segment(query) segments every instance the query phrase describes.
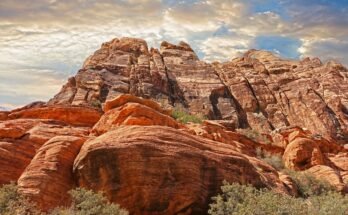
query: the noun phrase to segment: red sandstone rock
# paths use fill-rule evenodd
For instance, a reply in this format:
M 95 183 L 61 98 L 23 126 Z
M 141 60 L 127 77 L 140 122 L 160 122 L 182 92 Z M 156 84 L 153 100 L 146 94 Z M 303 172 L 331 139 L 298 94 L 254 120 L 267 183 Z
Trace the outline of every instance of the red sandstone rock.
M 206 213 L 210 197 L 218 192 L 223 179 L 231 182 L 250 183 L 257 187 L 268 186 L 282 190 L 286 190 L 283 184 L 278 177 L 274 169 L 268 165 L 264 167 L 270 170 L 268 174 L 273 174 L 272 180 L 255 167 L 248 159 L 255 160 L 254 158 L 249 158 L 235 151 L 233 147 L 229 145 L 197 137 L 169 127 L 159 126 L 123 126 L 102 135 L 85 143 L 75 161 L 74 170 L 79 186 L 90 188 L 96 190 L 103 191 L 110 200 L 118 203 L 129 210 L 131 214 L 177 214 Z
M 12 140 L 0 139 L 0 185 L 7 184 L 17 180 L 31 160 L 36 153 L 34 145 L 31 142 L 23 140 Z
M 322 154 L 318 145 L 316 142 L 310 139 L 306 138 L 298 138 L 293 141 L 289 143 L 285 150 L 283 157 L 284 162 L 286 167 L 290 169 L 297 170 L 304 170 L 316 165 L 321 165 L 325 164 L 323 154 Z
M 0 111 L 0 121 L 2 121 L 7 120 L 9 112 L 5 111 Z
M 93 128 L 93 133 L 100 135 L 116 127 L 123 125 L 140 125 L 144 126 L 155 125 L 160 125 L 167 126 L 175 128 L 179 128 L 182 126 L 172 118 L 144 105 L 137 103 L 128 103 L 124 105 L 115 109 L 113 109 L 104 114 L 97 124 Z
M 57 206 L 66 205 L 69 203 L 69 195 L 67 192 L 74 187 L 74 181 L 72 175 L 72 169 L 74 160 L 78 153 L 85 139 L 80 137 L 66 136 L 56 136 L 44 144 L 38 151 L 33 159 L 18 180 L 19 191 L 36 203 L 38 207 L 44 211 L 51 209 Z
M 106 101 L 103 110 L 105 111 L 103 112 L 108 112 L 110 110 L 114 108 L 117 108 L 124 105 L 128 103 L 137 103 L 148 107 L 155 110 L 155 111 L 160 112 L 165 114 L 169 111 L 164 111 L 166 110 L 162 109 L 160 105 L 154 101 L 149 99 L 144 99 L 128 94 L 124 94 L 114 98 L 116 99 Z
M 256 149 L 258 148 L 263 149 L 276 154 L 283 154 L 284 149 L 272 144 L 263 144 L 249 138 L 244 135 L 239 133 L 235 131 L 230 131 L 229 128 L 224 126 L 225 125 L 220 124 L 216 121 L 205 120 L 202 125 L 196 124 L 191 124 L 187 125 L 189 132 L 196 135 L 201 136 L 205 138 L 224 143 L 234 146 L 237 151 L 250 156 L 256 156 Z
M 47 104 L 69 104 L 98 105 L 125 93 L 152 99 L 157 101 L 164 105 L 172 105 L 185 107 L 192 113 L 202 113 L 213 119 L 233 121 L 236 128 L 244 128 L 251 127 L 262 132 L 268 132 L 290 126 L 298 126 L 310 130 L 313 134 L 337 140 L 344 144 L 348 139 L 348 103 L 345 95 L 348 91 L 348 85 L 346 81 L 348 74 L 347 69 L 340 64 L 333 62 L 323 64 L 317 59 L 306 59 L 302 61 L 284 60 L 266 51 L 251 50 L 241 57 L 225 63 L 218 63 L 210 64 L 200 61 L 190 46 L 183 42 L 176 45 L 164 41 L 161 45 L 160 50 L 154 49 L 148 50 L 146 42 L 140 39 L 128 38 L 120 38 L 103 44 L 101 48 L 87 59 L 82 70 L 63 87 L 60 93 Z
M 79 137 L 88 136 L 90 128 L 86 127 L 76 127 L 60 123 L 60 122 L 41 122 L 26 132 L 26 136 L 23 138 L 25 139 L 36 144 L 36 145 L 41 146 L 46 142 L 52 138 L 56 136 L 77 136 Z
M 5 121 L 0 123 L 0 185 L 9 183 L 12 181 L 16 181 L 35 155 L 38 149 L 48 140 L 59 135 L 72 135 L 81 136 L 88 135 L 88 129 L 83 127 L 73 127 L 57 121 L 37 119 L 17 119 Z
M 307 172 L 311 173 L 313 176 L 320 180 L 322 180 L 328 183 L 333 186 L 339 191 L 348 191 L 346 185 L 343 181 L 341 175 L 336 171 L 330 167 L 329 166 L 317 165 L 316 165 L 307 170 Z
M 18 139 L 25 135 L 27 131 L 33 127 L 37 124 L 40 123 L 40 120 L 36 119 L 18 119 L 16 120 L 11 120 L 0 123 L 0 138 L 7 138 Z
M 27 109 L 13 112 L 7 117 L 10 119 L 20 119 L 18 118 L 27 119 L 51 119 L 61 121 L 72 125 L 83 126 L 92 126 L 99 120 L 101 116 L 101 112 L 95 109 L 83 107 L 59 106 L 49 106 L 51 107 L 35 108 Z

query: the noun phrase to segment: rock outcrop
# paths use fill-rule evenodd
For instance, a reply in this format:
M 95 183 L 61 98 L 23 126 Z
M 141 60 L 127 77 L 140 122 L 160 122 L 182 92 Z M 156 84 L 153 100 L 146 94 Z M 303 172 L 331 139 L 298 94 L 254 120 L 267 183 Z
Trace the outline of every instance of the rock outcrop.
M 50 119 L 59 121 L 64 122 L 68 124 L 79 126 L 93 126 L 100 118 L 102 114 L 101 112 L 95 109 L 91 108 L 84 107 L 64 106 L 48 106 L 50 107 L 31 108 L 20 110 L 12 111 L 8 116 L 9 119 Z
M 240 105 L 247 117 L 248 124 L 253 128 L 264 131 L 268 131 L 288 126 L 297 126 L 308 129 L 315 134 L 333 138 L 337 140 L 347 141 L 347 114 L 346 110 L 347 102 L 348 76 L 347 69 L 341 65 L 336 63 L 330 62 L 323 64 L 317 59 L 311 59 L 307 58 L 301 61 L 293 61 L 283 60 L 268 52 L 253 50 L 246 53 L 243 57 L 235 59 L 230 62 L 216 65 L 217 71 L 225 84 L 228 86 L 231 94 Z
M 192 113 L 204 113 L 209 119 L 233 121 L 237 127 L 242 128 L 250 127 L 263 132 L 268 132 L 290 126 L 297 126 L 309 129 L 312 133 L 337 140 L 345 143 L 348 139 L 348 71 L 342 65 L 334 62 L 322 63 L 317 58 L 311 59 L 307 58 L 301 61 L 284 60 L 266 51 L 251 50 L 242 57 L 223 63 L 215 63 L 211 64 L 200 61 L 189 45 L 183 42 L 175 45 L 163 41 L 159 50 L 153 48 L 149 50 L 145 41 L 140 39 L 120 38 L 106 43 L 90 57 L 86 61 L 83 67 L 76 76 L 71 78 L 63 88 L 48 104 L 63 104 L 100 106 L 107 100 L 112 100 L 117 96 L 125 93 L 155 100 L 165 106 L 169 105 L 187 108 Z
M 218 192 L 223 180 L 248 184 L 252 184 L 257 187 L 275 187 L 283 191 L 287 190 L 278 178 L 276 182 L 268 184 L 266 180 L 267 176 L 249 161 L 249 157 L 235 151 L 233 146 L 200 138 L 172 128 L 161 126 L 122 126 L 85 143 L 75 161 L 74 172 L 79 186 L 85 187 L 95 190 L 103 191 L 109 199 L 120 204 L 129 210 L 131 214 L 202 214 L 206 212 L 211 197 Z M 275 171 L 273 176 L 278 177 Z
M 241 57 L 222 63 L 209 63 L 200 61 L 190 46 L 182 41 L 177 46 L 164 41 L 159 49 L 149 48 L 143 39 L 121 38 L 106 43 L 86 60 L 81 70 L 64 85 L 59 93 L 47 102 L 36 102 L 12 111 L 0 111 L 0 185 L 17 181 L 21 192 L 37 204 L 44 211 L 70 203 L 67 191 L 77 186 L 104 192 L 109 200 L 119 204 L 134 214 L 205 214 L 212 196 L 217 194 L 223 180 L 271 188 L 280 193 L 297 196 L 298 192 L 296 185 L 289 175 L 281 171 L 282 161 L 287 169 L 307 172 L 330 183 L 340 191 L 347 193 L 348 175 L 348 71 L 340 64 L 331 61 L 324 64 L 317 58 L 307 58 L 300 61 L 282 59 L 267 51 L 250 50 Z M 206 119 L 200 124 L 191 123 L 183 124 L 172 118 L 172 110 L 190 114 L 203 114 Z
M 130 95 L 126 94 L 120 96 L 113 100 L 106 102 L 104 110 L 109 110 L 101 118 L 98 122 L 93 128 L 92 133 L 100 135 L 116 127 L 123 125 L 141 125 L 145 126 L 156 125 L 168 126 L 169 127 L 178 128 L 182 127 L 179 123 L 166 113 L 167 111 L 161 109 L 157 103 L 150 100 L 143 99 Z M 115 109 L 111 109 L 112 106 Z

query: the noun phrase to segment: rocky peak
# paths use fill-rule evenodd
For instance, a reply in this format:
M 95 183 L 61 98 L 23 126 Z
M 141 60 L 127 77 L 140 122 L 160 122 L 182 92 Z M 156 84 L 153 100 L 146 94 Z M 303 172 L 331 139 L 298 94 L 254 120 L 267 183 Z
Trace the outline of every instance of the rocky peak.
M 164 41 L 163 43 L 162 41 L 160 48 L 160 52 L 163 57 L 176 57 L 183 60 L 184 61 L 188 61 L 190 60 L 197 61 L 199 60 L 196 54 L 190 46 L 190 45 L 182 41 L 177 45 L 172 44 L 168 42 Z
M 322 63 L 318 58 L 306 58 L 300 61 L 283 59 L 270 52 L 261 50 L 250 50 L 240 57 L 227 62 L 210 64 L 199 60 L 197 56 L 189 45 L 183 41 L 176 45 L 163 41 L 159 50 L 151 48 L 149 52 L 146 43 L 143 39 L 121 38 L 106 43 L 90 57 L 86 61 L 83 67 L 75 77 L 71 78 L 58 95 L 49 101 L 48 105 L 59 104 L 82 105 L 101 107 L 104 102 L 125 93 L 152 99 L 166 106 L 179 106 L 194 114 L 203 113 L 208 119 L 219 120 L 227 120 L 238 128 L 245 128 L 250 127 L 263 132 L 267 132 L 289 126 L 297 126 L 304 127 L 328 137 L 343 141 L 348 140 L 347 124 L 348 94 L 347 69 L 335 62 Z

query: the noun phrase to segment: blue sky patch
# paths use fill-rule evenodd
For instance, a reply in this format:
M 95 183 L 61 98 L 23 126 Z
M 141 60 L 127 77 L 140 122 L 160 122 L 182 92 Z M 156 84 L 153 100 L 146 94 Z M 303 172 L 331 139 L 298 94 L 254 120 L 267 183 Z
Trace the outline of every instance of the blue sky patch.
M 255 40 L 255 48 L 258 49 L 262 49 L 274 52 L 279 52 L 279 54 L 283 57 L 288 58 L 292 58 L 294 59 L 299 58 L 300 54 L 297 49 L 301 46 L 301 41 L 297 39 L 288 37 L 276 36 L 258 36 Z

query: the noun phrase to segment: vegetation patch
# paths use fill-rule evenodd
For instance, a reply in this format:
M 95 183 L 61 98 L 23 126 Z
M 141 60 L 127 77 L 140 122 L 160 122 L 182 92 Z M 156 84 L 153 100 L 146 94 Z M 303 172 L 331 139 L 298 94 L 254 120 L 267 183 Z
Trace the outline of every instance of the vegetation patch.
M 266 144 L 271 144 L 271 141 L 265 136 L 261 134 L 257 131 L 253 129 L 237 129 L 237 132 L 243 135 L 256 142 L 260 142 Z
M 190 122 L 200 124 L 207 118 L 201 114 L 194 115 L 189 113 L 189 112 L 181 108 L 174 108 L 174 109 L 172 112 L 172 117 L 178 121 L 184 124 L 186 124 Z
M 268 152 L 261 149 L 262 148 L 257 148 L 256 151 L 257 157 L 262 160 L 263 160 L 269 164 L 277 170 L 280 171 L 284 169 L 285 168 L 284 163 L 281 156 L 277 154 L 272 154 Z
M 315 178 L 312 174 L 304 172 L 298 172 L 291 170 L 287 169 L 283 171 L 290 176 L 298 188 L 299 194 L 302 198 L 307 198 L 311 196 L 316 196 L 324 194 L 335 191 L 335 188 L 325 181 Z
M 12 183 L 7 185 L 3 185 L 0 189 L 0 214 L 3 215 L 128 215 L 128 212 L 120 207 L 119 205 L 111 203 L 104 197 L 102 193 L 96 193 L 90 190 L 87 190 L 83 188 L 77 188 L 69 192 L 72 200 L 72 204 L 68 207 L 59 207 L 54 209 L 48 213 L 44 213 L 37 209 L 37 207 L 31 202 L 20 194 L 17 187 L 14 183 Z
M 221 187 L 222 193 L 213 198 L 213 202 L 210 206 L 208 213 L 212 215 L 269 215 L 267 214 L 277 215 L 343 215 L 348 213 L 348 196 L 345 196 L 337 192 L 329 191 L 321 193 L 318 195 L 311 195 L 305 198 L 297 198 L 287 195 L 277 193 L 267 189 L 256 189 L 250 185 L 230 184 L 224 182 L 224 185 Z

